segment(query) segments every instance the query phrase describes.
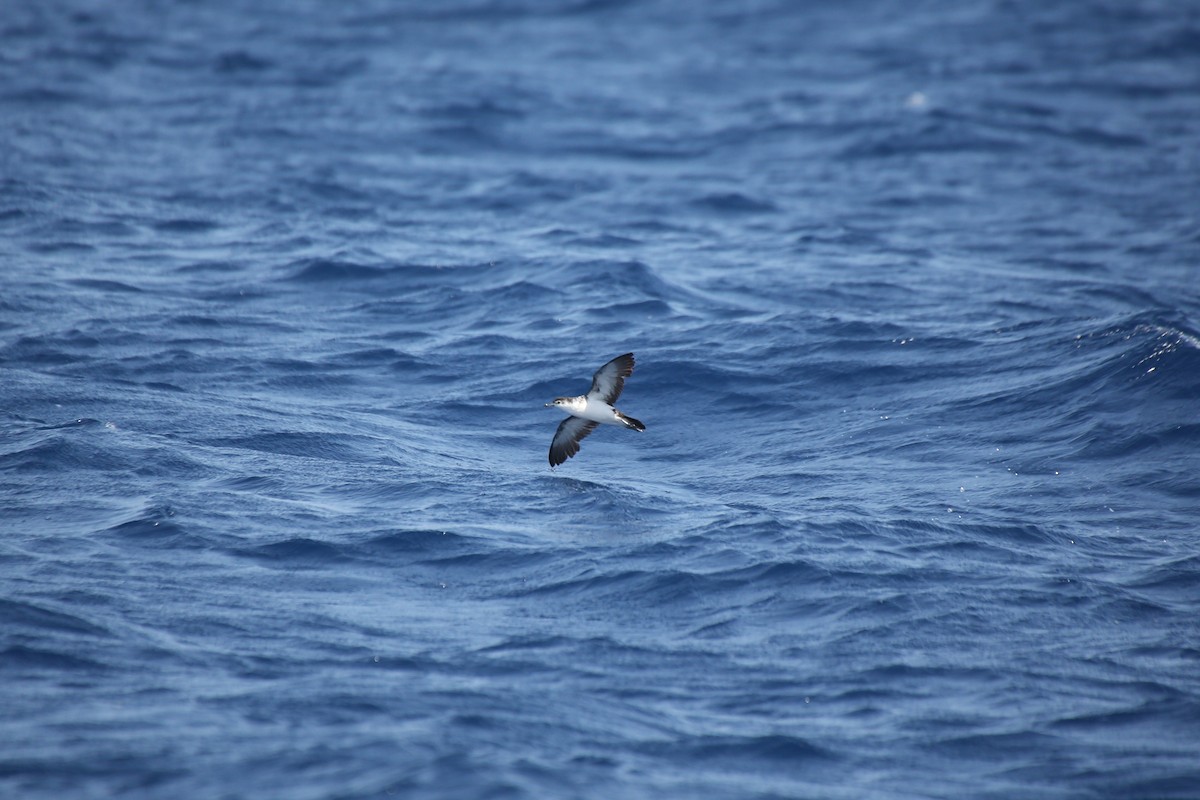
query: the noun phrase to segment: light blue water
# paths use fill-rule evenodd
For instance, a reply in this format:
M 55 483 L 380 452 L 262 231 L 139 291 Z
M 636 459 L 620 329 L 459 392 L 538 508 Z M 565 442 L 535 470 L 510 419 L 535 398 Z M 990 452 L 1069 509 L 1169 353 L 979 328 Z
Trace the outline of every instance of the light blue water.
M 0 26 L 0 793 L 11 797 L 1200 798 L 1200 9 L 1193 3 L 878 2 L 733 4 L 578 2 L 95 4 L 10 4 Z M 639 361 L 618 405 L 649 430 L 598 429 L 572 461 L 551 472 L 545 454 L 561 415 L 542 404 L 584 390 L 599 364 L 632 349 Z

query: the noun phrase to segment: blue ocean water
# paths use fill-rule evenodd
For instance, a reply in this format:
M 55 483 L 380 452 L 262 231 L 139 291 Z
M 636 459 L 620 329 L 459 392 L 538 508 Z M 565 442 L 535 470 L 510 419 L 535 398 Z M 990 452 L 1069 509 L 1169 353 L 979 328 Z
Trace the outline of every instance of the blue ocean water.
M 675 0 L 111 3 L 7 3 L 0 34 L 0 795 L 25 798 L 1200 798 L 1200 7 L 1191 2 L 972 0 L 698 3 Z M 598 365 L 629 350 L 639 359 L 619 404 L 649 430 L 598 429 L 575 458 L 551 472 L 545 454 L 561 414 L 542 404 L 584 390 Z

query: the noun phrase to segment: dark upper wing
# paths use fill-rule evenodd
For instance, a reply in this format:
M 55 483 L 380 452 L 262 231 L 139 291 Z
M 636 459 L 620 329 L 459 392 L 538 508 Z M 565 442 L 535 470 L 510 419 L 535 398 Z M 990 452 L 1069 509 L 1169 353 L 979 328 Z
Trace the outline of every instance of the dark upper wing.
M 572 416 L 565 419 L 560 423 L 552 441 L 549 452 L 549 463 L 553 467 L 563 463 L 580 451 L 579 442 L 588 435 L 597 427 L 598 423 Z
M 622 392 L 625 378 L 631 375 L 634 369 L 635 361 L 633 353 L 627 353 L 613 359 L 597 370 L 593 377 L 592 386 L 587 395 L 589 399 L 598 399 L 611 405 L 615 402 Z

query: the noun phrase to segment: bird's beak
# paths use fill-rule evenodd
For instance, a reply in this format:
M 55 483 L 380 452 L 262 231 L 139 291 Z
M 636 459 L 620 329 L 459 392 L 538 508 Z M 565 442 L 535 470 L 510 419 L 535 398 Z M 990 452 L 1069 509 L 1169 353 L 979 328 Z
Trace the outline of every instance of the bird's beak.
M 554 403 L 548 403 L 544 404 L 544 407 L 553 407 L 554 405 Z

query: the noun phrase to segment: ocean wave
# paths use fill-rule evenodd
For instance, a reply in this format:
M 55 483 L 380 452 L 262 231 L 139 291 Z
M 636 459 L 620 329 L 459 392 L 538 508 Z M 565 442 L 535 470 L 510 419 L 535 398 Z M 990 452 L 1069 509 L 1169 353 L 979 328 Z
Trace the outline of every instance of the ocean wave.
M 0 498 L 0 695 L 11 752 L 0 758 L 0 794 L 24 797 L 217 795 L 603 797 L 1191 796 L 1195 784 L 1197 518 L 1200 372 L 1193 159 L 1199 121 L 1187 79 L 1196 24 L 1172 4 L 928 2 L 900 11 L 885 2 L 721 4 L 467 0 L 431 10 L 394 4 L 148 3 L 135 14 L 67 0 L 12 5 L 0 26 L 6 150 L 0 154 Z M 639 360 L 618 405 L 648 424 L 643 435 L 602 426 L 572 461 L 551 470 L 545 452 L 560 417 L 542 404 L 584 390 L 599 364 L 632 350 Z

